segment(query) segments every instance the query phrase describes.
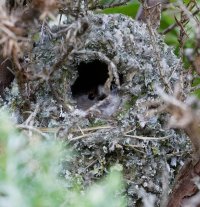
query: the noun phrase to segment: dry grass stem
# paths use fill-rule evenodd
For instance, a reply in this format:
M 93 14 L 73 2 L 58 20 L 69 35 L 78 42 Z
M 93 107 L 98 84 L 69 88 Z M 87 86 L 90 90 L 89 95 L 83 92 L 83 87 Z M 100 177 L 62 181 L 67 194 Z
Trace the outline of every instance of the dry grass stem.
M 130 135 L 126 134 L 123 136 L 137 139 L 144 140 L 161 140 L 168 139 L 172 137 L 172 135 L 170 135 L 162 137 L 148 137 L 144 136 Z
M 136 145 L 127 144 L 125 145 L 124 146 L 132 149 L 140 153 L 145 154 L 147 154 L 143 151 L 136 148 L 144 148 L 142 146 Z
M 31 126 L 23 125 L 24 124 L 20 125 L 17 125 L 17 128 L 27 130 L 32 131 L 37 133 L 46 139 L 49 139 L 49 136 L 48 136 L 40 131 L 40 130 L 35 127 Z
M 192 143 L 193 149 L 193 159 L 195 160 L 199 160 L 200 156 L 200 129 L 199 125 L 200 123 L 198 107 L 194 108 L 189 104 L 184 103 L 176 98 L 165 93 L 161 88 L 157 87 L 157 91 L 158 93 L 165 102 L 167 105 L 167 111 L 173 115 L 169 121 L 169 124 L 171 128 L 179 128 L 184 130 L 190 139 Z
M 70 142 L 73 141 L 79 140 L 83 138 L 85 138 L 89 136 L 91 136 L 95 134 L 95 132 L 93 133 L 88 133 L 83 135 L 77 136 L 73 138 L 68 139 Z

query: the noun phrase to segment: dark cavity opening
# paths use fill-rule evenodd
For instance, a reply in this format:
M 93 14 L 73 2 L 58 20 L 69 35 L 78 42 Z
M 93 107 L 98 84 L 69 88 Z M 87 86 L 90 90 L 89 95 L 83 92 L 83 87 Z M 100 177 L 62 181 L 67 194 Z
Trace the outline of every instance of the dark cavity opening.
M 103 86 L 109 76 L 108 75 L 108 65 L 98 60 L 94 60 L 94 61 L 86 63 L 87 62 L 82 62 L 79 64 L 77 68 L 78 72 L 78 76 L 76 80 L 72 86 L 71 85 L 72 96 L 74 97 L 85 94 L 86 95 L 88 95 L 88 97 L 90 100 L 94 99 L 97 92 L 99 86 Z
M 106 63 L 102 62 L 99 60 L 94 60 L 90 62 L 82 62 L 77 66 L 78 76 L 77 78 L 71 87 L 72 96 L 77 102 L 78 109 L 79 108 L 84 109 L 88 109 L 98 101 L 102 100 L 106 98 L 108 94 L 106 94 L 104 89 L 104 85 L 109 76 L 108 73 L 108 66 Z M 111 91 L 116 87 L 114 79 L 111 84 Z
M 73 98 L 77 101 L 77 107 L 82 109 L 85 110 L 89 108 L 97 102 L 97 101 L 102 100 L 107 97 L 103 90 L 103 87 L 105 83 L 109 76 L 108 73 L 108 68 L 107 64 L 98 60 L 94 60 L 90 62 L 82 62 L 78 65 L 77 69 L 78 73 L 78 76 L 74 83 L 71 87 L 71 90 Z

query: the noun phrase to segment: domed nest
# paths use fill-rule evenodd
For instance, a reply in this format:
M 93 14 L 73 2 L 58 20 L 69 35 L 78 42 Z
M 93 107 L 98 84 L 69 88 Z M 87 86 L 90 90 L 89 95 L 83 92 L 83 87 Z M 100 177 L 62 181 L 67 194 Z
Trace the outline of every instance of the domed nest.
M 148 104 L 159 100 L 154 88 L 154 83 L 168 91 L 172 91 L 175 83 L 179 80 L 182 67 L 178 58 L 174 55 L 173 50 L 164 43 L 163 38 L 154 31 L 150 31 L 146 25 L 120 14 L 108 15 L 91 13 L 74 23 L 70 26 L 72 37 L 76 34 L 75 38 L 78 45 L 66 57 L 46 81 L 39 80 L 29 81 L 28 88 L 34 89 L 35 98 L 30 100 L 29 112 L 37 110 L 37 114 L 34 118 L 34 125 L 43 129 L 53 128 L 57 132 L 55 136 L 69 141 L 79 153 L 77 165 L 72 166 L 74 172 L 80 173 L 85 181 L 89 178 L 102 175 L 110 165 L 117 162 L 121 164 L 125 170 L 126 176 L 129 181 L 128 194 L 130 198 L 130 206 L 135 206 L 138 196 L 136 186 L 145 186 L 146 190 L 160 196 L 162 191 L 161 180 L 161 167 L 163 162 L 170 162 L 170 158 L 166 158 L 167 152 L 181 151 L 181 146 L 187 146 L 184 136 L 173 130 L 165 129 L 166 119 L 166 114 L 150 114 Z M 37 44 L 32 55 L 32 60 L 35 65 L 33 73 L 40 74 L 46 74 L 59 59 L 58 48 L 62 46 L 62 39 L 53 38 L 41 44 Z M 9 96 L 7 105 L 15 115 L 19 123 L 25 121 L 20 107 L 22 103 L 14 91 Z M 138 139 L 138 137 L 170 137 L 160 142 L 146 139 Z M 181 162 L 180 157 L 176 156 L 177 167 Z M 92 175 L 87 168 L 96 167 Z M 87 21 L 88 27 L 83 32 L 82 28 Z M 77 25 L 81 26 L 77 33 Z M 174 175 L 174 170 L 171 174 L 172 179 Z M 94 166 L 90 164 L 94 160 Z M 179 143 L 175 142 L 178 138 Z

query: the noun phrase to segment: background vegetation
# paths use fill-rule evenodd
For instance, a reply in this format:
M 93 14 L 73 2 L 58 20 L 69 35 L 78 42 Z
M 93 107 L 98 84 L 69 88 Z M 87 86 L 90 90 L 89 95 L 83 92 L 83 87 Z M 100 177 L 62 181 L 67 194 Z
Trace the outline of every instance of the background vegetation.
M 83 186 L 80 178 L 73 175 L 72 178 L 67 177 L 62 177 L 60 172 L 67 171 L 67 165 L 63 164 L 62 160 L 69 160 L 73 159 L 73 153 L 69 153 L 69 150 L 64 142 L 56 140 L 49 135 L 39 133 L 33 129 L 28 132 L 23 131 L 13 124 L 8 115 L 2 109 L 0 115 L 0 207 L 29 207 L 33 206 L 44 207 L 48 206 L 91 207 L 111 207 L 126 206 L 126 197 L 121 172 L 121 165 L 113 166 L 102 181 L 91 186 L 87 187 Z M 175 48 L 175 52 L 185 66 L 183 73 L 186 73 L 191 87 L 191 93 L 200 97 L 200 85 L 199 70 L 200 64 L 199 57 L 199 12 L 200 2 L 186 0 L 184 1 L 168 1 L 162 9 L 160 25 L 158 32 L 163 35 L 167 44 Z M 121 13 L 135 19 L 141 2 L 137 1 L 123 1 L 103 0 L 96 4 L 92 2 L 91 10 L 98 13 L 112 14 L 113 13 Z M 21 52 L 18 46 L 21 41 L 9 43 L 9 47 L 3 48 L 3 53 L 13 56 L 17 66 L 16 54 Z M 40 8 L 42 14 L 40 18 L 51 18 L 54 4 L 43 4 L 38 0 Z M 151 206 L 151 202 L 144 204 L 144 205 Z M 145 196 L 141 191 L 141 198 Z M 36 36 L 32 36 L 33 41 Z M 16 6 L 15 3 L 11 6 Z

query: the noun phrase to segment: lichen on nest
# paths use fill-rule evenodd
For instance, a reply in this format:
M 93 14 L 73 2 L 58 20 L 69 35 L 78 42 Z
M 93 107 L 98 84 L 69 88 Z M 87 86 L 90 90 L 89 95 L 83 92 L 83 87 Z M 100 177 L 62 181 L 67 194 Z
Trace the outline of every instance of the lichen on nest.
M 34 127 L 58 128 L 56 137 L 68 140 L 80 154 L 72 167 L 72 171 L 81 175 L 85 181 L 104 174 L 112 163 L 120 163 L 123 167 L 125 176 L 129 182 L 128 193 L 130 200 L 130 206 L 136 205 L 138 197 L 137 189 L 141 187 L 154 194 L 161 195 L 162 190 L 161 179 L 163 162 L 168 165 L 171 178 L 182 161 L 179 157 L 172 154 L 181 151 L 182 147 L 188 147 L 184 136 L 173 130 L 165 129 L 166 115 L 150 114 L 148 108 L 148 102 L 153 102 L 158 98 L 153 88 L 153 83 L 157 84 L 171 92 L 175 83 L 179 80 L 182 67 L 179 60 L 174 54 L 172 49 L 165 44 L 162 37 L 146 25 L 133 20 L 121 14 L 109 15 L 89 13 L 86 17 L 72 24 L 87 23 L 89 27 L 80 35 L 74 37 L 77 44 L 57 71 L 53 73 L 49 80 L 43 81 L 29 81 L 29 87 L 38 85 L 34 101 L 30 100 L 30 110 L 33 111 L 38 108 L 37 114 L 34 118 Z M 38 74 L 44 73 L 57 61 L 59 48 L 63 43 L 59 38 L 46 39 L 43 44 L 38 43 L 34 49 L 29 64 L 34 64 Z M 89 102 L 89 107 L 76 109 L 79 96 L 85 96 L 82 102 Z M 18 108 L 12 108 L 19 120 L 24 121 L 22 115 L 23 111 L 19 110 L 21 102 L 17 102 Z M 8 107 L 12 106 L 14 101 L 19 100 L 18 94 L 8 97 Z M 114 99 L 117 104 L 112 114 L 109 114 Z M 142 137 L 165 137 L 160 140 L 154 140 Z M 99 88 L 103 88 L 103 99 L 99 95 Z M 75 32 L 76 27 L 68 26 Z M 107 116 L 101 116 L 107 110 Z M 176 164 L 171 164 L 172 157 Z M 74 32 L 69 34 L 79 34 Z

